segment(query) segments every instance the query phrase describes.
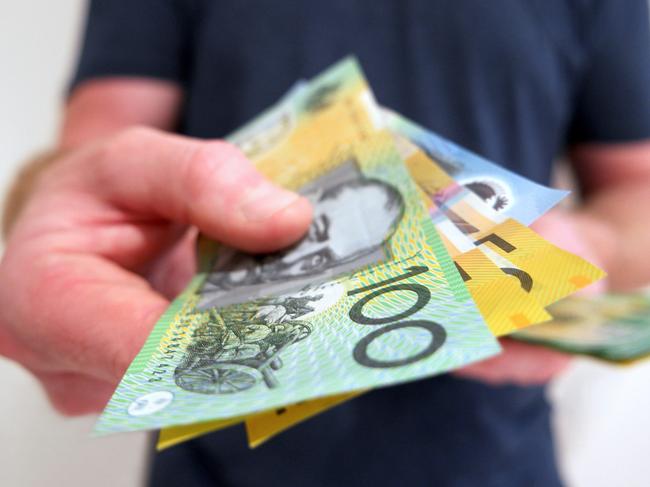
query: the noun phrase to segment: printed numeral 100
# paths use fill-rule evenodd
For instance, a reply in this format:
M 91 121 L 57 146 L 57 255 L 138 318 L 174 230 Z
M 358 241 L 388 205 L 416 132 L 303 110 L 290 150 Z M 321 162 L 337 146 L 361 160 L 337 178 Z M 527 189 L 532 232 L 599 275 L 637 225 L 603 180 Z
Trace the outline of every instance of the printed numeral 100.
M 361 365 L 373 368 L 385 368 L 396 367 L 410 364 L 426 358 L 435 353 L 445 343 L 447 335 L 445 330 L 440 324 L 427 320 L 405 320 L 425 307 L 430 300 L 431 296 L 429 289 L 419 283 L 398 283 L 404 280 L 429 271 L 427 266 L 413 266 L 406 269 L 404 274 L 376 283 L 349 291 L 347 295 L 351 296 L 368 292 L 352 306 L 349 312 L 350 319 L 359 325 L 381 326 L 367 335 L 358 342 L 353 351 L 353 357 Z M 368 349 L 373 341 L 385 334 L 402 328 L 422 328 L 431 334 L 431 341 L 425 349 L 411 356 L 393 360 L 379 360 L 368 356 Z M 381 296 L 392 292 L 408 292 L 414 295 L 415 299 L 408 309 L 400 310 L 391 316 L 379 317 L 372 317 L 364 314 L 364 306 Z

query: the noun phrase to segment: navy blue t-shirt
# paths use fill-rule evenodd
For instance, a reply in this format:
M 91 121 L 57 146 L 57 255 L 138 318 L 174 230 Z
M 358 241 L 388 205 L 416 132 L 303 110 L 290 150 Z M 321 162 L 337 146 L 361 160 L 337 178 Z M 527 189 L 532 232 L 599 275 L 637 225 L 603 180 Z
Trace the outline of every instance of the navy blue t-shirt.
M 347 54 L 357 55 L 380 102 L 444 136 L 536 181 L 547 184 L 553 159 L 570 145 L 588 142 L 612 143 L 650 138 L 650 38 L 647 0 L 302 0 L 94 0 L 90 5 L 85 41 L 74 85 L 94 77 L 131 75 L 170 80 L 182 86 L 186 95 L 178 131 L 189 135 L 208 138 L 224 136 L 278 99 L 298 79 L 311 77 Z M 549 424 L 550 411 L 542 387 L 490 386 L 448 375 L 411 384 L 372 392 L 299 425 L 256 450 L 247 450 L 243 429 L 237 426 L 174 448 L 155 457 L 153 485 L 286 486 L 411 485 L 506 487 L 559 485 Z

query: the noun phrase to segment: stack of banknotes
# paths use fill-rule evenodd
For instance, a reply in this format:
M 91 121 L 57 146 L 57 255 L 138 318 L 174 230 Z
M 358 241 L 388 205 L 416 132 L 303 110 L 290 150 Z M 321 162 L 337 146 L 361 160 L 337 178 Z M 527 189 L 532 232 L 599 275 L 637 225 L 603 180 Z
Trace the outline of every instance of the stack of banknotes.
M 563 300 L 551 306 L 548 311 L 554 319 L 546 323 L 528 328 L 513 335 L 517 339 L 574 354 L 586 355 L 602 360 L 623 365 L 634 364 L 650 357 L 650 290 L 644 290 L 633 293 L 625 294 L 608 294 L 596 297 L 574 297 Z
M 299 422 L 369 390 L 424 379 L 500 354 L 498 338 L 550 319 L 546 307 L 603 277 L 602 270 L 544 240 L 527 227 L 565 196 L 565 192 L 541 186 L 504 169 L 379 106 L 355 60 L 345 59 L 312 80 L 297 83 L 279 102 L 230 137 L 268 178 L 307 197 L 314 206 L 314 220 L 305 238 L 287 250 L 263 257 L 246 255 L 203 238 L 198 243 L 199 273 L 159 320 L 139 355 L 135 358 L 95 427 L 98 434 L 160 428 L 159 448 L 164 448 L 208 432 L 244 422 L 252 448 Z

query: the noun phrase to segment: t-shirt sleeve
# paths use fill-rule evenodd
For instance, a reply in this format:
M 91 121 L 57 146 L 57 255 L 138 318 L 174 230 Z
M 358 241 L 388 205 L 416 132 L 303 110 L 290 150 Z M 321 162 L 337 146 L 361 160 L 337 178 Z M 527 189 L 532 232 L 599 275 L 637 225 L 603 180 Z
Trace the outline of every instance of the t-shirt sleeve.
M 604 0 L 597 3 L 586 36 L 586 47 L 585 69 L 576 94 L 576 103 L 572 121 L 570 143 L 591 142 L 624 142 L 650 138 L 650 19 L 647 0 L 632 0 L 616 1 Z
M 70 84 L 70 90 L 87 79 L 114 76 L 128 76 L 149 77 L 173 81 L 182 84 L 186 84 L 189 68 L 189 34 L 191 30 L 191 13 L 188 7 L 189 3 L 178 0 L 90 0 L 88 8 L 84 36 L 76 70 Z

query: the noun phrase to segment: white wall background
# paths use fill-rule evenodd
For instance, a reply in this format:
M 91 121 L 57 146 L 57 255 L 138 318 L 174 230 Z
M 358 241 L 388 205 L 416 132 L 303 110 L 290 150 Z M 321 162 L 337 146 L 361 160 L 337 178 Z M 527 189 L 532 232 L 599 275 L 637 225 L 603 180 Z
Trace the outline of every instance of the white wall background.
M 550 395 L 556 407 L 555 427 L 562 470 L 570 487 L 649 487 L 650 480 L 650 363 L 620 369 L 587 360 L 577 360 L 573 368 L 551 386 Z M 135 434 L 99 439 L 88 438 L 94 418 L 65 419 L 56 415 L 49 407 L 37 383 L 19 367 L 0 358 L 0 487 L 35 487 L 44 485 L 78 487 L 89 486 L 142 486 L 146 460 L 146 435 Z M 0 192 L 6 188 L 19 162 L 37 150 L 47 147 L 54 139 L 58 122 L 63 89 L 73 61 L 84 4 L 83 0 L 0 0 Z

